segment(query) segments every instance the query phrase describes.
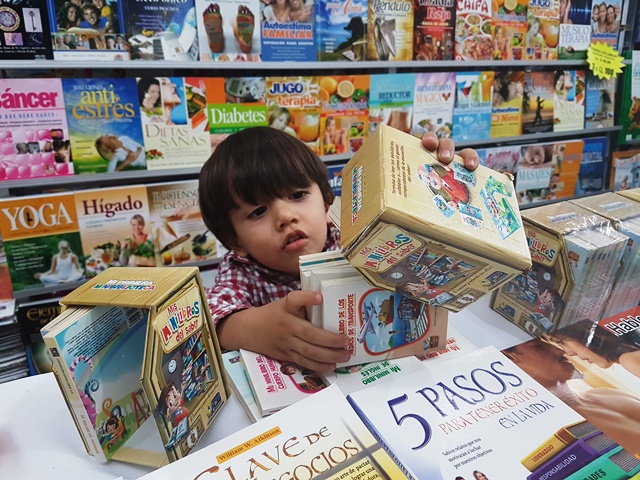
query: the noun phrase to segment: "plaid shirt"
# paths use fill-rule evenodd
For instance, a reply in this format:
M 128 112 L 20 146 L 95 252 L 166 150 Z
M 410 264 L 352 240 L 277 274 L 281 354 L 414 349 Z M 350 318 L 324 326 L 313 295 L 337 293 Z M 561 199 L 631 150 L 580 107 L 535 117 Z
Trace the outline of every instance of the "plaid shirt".
M 262 306 L 276 300 L 282 299 L 290 292 L 301 288 L 299 275 L 287 274 L 265 267 L 249 257 L 242 257 L 230 250 L 223 258 L 218 268 L 215 285 L 206 291 L 207 300 L 210 308 L 214 324 L 231 314 L 244 309 Z M 339 230 L 332 226 L 328 231 L 325 251 L 339 249 Z

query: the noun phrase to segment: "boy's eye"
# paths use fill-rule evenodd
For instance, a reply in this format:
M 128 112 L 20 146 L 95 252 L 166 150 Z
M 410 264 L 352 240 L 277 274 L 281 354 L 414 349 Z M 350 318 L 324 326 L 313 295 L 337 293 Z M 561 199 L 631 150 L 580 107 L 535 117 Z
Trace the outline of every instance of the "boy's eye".
M 302 191 L 297 191 L 292 193 L 290 196 L 290 198 L 294 200 L 298 200 L 303 198 L 308 194 L 306 193 L 308 192 L 300 190 Z
M 257 218 L 263 215 L 266 211 L 267 210 L 265 206 L 260 206 L 255 209 L 249 213 L 248 218 L 250 219 Z

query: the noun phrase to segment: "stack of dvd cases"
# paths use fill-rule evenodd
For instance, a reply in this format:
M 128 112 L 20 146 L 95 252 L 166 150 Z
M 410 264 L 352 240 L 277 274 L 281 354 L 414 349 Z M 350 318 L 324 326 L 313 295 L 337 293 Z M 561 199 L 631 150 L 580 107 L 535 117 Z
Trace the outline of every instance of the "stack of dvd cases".
M 15 313 L 15 299 L 0 301 L 0 383 L 6 382 L 27 376 L 29 373 L 25 348 L 21 336 Z

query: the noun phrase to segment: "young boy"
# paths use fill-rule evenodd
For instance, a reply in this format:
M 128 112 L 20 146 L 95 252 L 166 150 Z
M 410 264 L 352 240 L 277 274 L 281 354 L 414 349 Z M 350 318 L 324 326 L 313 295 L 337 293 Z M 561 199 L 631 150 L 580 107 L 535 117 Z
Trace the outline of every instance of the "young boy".
M 315 371 L 324 372 L 334 370 L 337 362 L 346 362 L 349 357 L 347 336 L 320 329 L 305 320 L 305 305 L 319 305 L 323 301 L 320 292 L 300 291 L 298 259 L 301 255 L 339 249 L 339 232 L 328 220 L 327 211 L 334 198 L 325 166 L 318 156 L 292 135 L 268 127 L 255 127 L 235 133 L 220 143 L 201 171 L 199 179 L 199 202 L 204 222 L 211 232 L 229 249 L 219 266 L 215 286 L 206 293 L 221 347 L 228 350 L 242 348 L 270 356 L 281 361 L 289 361 Z M 426 134 L 422 140 L 426 149 L 438 151 L 439 160 L 448 164 L 452 159 L 454 146 L 452 139 L 439 139 L 433 134 Z M 460 151 L 468 168 L 475 169 L 479 161 L 475 150 Z

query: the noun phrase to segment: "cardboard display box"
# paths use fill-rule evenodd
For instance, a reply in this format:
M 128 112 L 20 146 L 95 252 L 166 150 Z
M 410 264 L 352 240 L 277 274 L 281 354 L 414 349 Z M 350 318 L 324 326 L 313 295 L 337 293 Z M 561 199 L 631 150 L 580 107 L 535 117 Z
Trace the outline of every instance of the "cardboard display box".
M 63 312 L 41 332 L 53 359 L 53 369 L 89 454 L 103 460 L 112 459 L 153 466 L 160 466 L 188 455 L 229 398 L 230 390 L 222 368 L 221 352 L 212 324 L 199 272 L 196 267 L 150 268 L 112 267 L 87 282 L 62 299 Z
M 637 202 L 640 202 L 640 188 L 636 188 L 634 189 L 617 191 L 616 194 L 620 195 Z
M 530 267 L 531 263 L 512 178 L 482 166 L 473 172 L 466 170 L 458 156 L 450 166 L 442 166 L 434 155 L 423 148 L 420 139 L 381 124 L 343 169 L 343 182 L 340 225 L 342 250 L 348 261 L 372 284 L 456 312 Z
M 522 217 L 533 263 L 531 268 L 499 288 L 493 296 L 491 307 L 506 318 L 534 336 L 540 336 L 584 318 L 599 319 L 613 282 L 612 272 L 616 271 L 628 238 L 614 230 L 607 219 L 570 202 L 560 202 L 523 211 Z

